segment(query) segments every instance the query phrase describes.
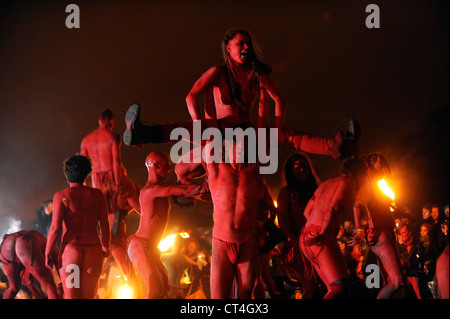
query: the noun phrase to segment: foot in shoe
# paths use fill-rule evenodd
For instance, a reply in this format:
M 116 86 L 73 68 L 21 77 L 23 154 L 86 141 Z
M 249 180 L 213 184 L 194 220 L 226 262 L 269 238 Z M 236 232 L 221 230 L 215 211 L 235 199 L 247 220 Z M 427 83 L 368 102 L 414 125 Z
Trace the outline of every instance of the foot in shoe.
M 126 113 L 125 118 L 126 129 L 123 135 L 124 144 L 129 145 L 127 146 L 134 145 L 139 145 L 138 136 L 138 129 L 140 125 L 140 105 L 134 102 L 128 109 Z

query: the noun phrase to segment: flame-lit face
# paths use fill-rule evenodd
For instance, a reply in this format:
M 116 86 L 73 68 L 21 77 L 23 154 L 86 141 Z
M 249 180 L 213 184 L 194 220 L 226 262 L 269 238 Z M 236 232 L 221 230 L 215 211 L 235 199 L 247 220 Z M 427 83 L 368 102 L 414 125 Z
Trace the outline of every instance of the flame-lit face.
M 48 203 L 44 208 L 44 211 L 46 215 L 51 215 L 53 211 L 53 202 Z
M 247 63 L 249 58 L 251 45 L 250 40 L 246 35 L 237 33 L 234 38 L 229 41 L 226 47 L 229 57 L 235 62 L 239 64 L 243 64 Z
M 429 232 L 427 227 L 423 226 L 421 226 L 420 233 L 421 237 L 425 237 L 429 235 Z
M 439 208 L 437 207 L 432 207 L 431 211 L 431 215 L 433 219 L 433 220 L 437 220 L 439 217 Z
M 424 219 L 428 219 L 431 215 L 430 210 L 427 208 L 423 208 L 422 211 L 422 218 Z
M 303 182 L 308 178 L 308 163 L 303 159 L 299 159 L 295 161 L 292 167 L 292 171 L 296 179 Z
M 408 242 L 412 235 L 411 231 L 409 231 L 407 227 L 402 227 L 400 231 L 400 235 L 402 243 L 403 242 Z

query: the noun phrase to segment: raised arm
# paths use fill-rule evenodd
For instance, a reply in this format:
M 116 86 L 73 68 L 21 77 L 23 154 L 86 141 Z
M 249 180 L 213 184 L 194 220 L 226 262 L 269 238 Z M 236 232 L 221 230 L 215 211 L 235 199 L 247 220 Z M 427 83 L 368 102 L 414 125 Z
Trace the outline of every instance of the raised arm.
M 201 105 L 200 99 L 201 95 L 211 87 L 217 80 L 221 71 L 221 67 L 215 66 L 208 70 L 197 80 L 192 88 L 188 94 L 186 98 L 186 102 L 190 115 L 193 120 L 199 120 L 202 118 Z M 209 102 L 211 96 L 209 95 L 207 97 Z M 213 94 L 210 90 L 208 94 Z

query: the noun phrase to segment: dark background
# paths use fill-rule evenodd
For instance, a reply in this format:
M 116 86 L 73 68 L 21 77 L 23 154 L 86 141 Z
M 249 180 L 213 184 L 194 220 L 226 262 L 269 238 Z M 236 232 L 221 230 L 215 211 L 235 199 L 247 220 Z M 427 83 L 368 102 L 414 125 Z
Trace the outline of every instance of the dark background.
M 141 103 L 143 120 L 162 123 L 190 119 L 184 99 L 197 78 L 211 66 L 223 63 L 220 45 L 224 33 L 231 28 L 244 28 L 250 31 L 263 54 L 261 59 L 273 68 L 272 76 L 288 104 L 286 125 L 323 137 L 333 137 L 337 131 L 345 129 L 346 120 L 355 116 L 362 125 L 361 153 L 376 151 L 384 155 L 391 165 L 393 182 L 399 205 L 411 207 L 418 215 L 424 202 L 437 202 L 442 207 L 448 203 L 449 182 L 448 101 L 448 1 L 320 1 L 320 5 L 312 1 L 158 1 L 111 1 L 9 1 L 0 5 L 0 190 L 0 233 L 4 232 L 14 217 L 26 227 L 34 220 L 36 211 L 43 201 L 67 186 L 62 170 L 63 160 L 79 151 L 81 139 L 97 127 L 98 113 L 108 106 L 116 115 L 116 132 L 123 133 L 125 111 L 132 102 Z M 130 176 L 140 188 L 146 181 L 145 157 L 152 150 L 170 151 L 170 145 L 155 146 L 147 145 L 140 149 L 122 146 L 122 158 Z M 198 204 L 195 209 L 188 210 L 173 206 L 172 221 L 183 225 L 209 225 L 212 221 L 210 204 Z M 317 173 L 322 180 L 337 175 L 342 163 L 327 157 L 310 155 Z M 281 172 L 285 160 L 295 149 L 282 149 L 279 158 L 279 173 L 266 177 L 275 198 L 284 184 Z M 381 14 L 381 29 L 367 29 L 365 6 L 370 3 L 378 3 Z M 66 29 L 66 5 L 74 2 L 80 7 L 81 29 Z

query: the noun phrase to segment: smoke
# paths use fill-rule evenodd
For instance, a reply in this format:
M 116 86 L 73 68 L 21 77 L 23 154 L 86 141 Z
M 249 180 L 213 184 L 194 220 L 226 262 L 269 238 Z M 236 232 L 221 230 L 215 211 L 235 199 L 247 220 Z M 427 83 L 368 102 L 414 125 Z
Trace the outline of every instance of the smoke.
M 2 228 L 0 228 L 0 238 L 4 238 L 2 237 L 6 234 L 14 233 L 20 231 L 22 228 L 22 221 L 15 218 L 9 217 L 11 218 L 7 218 L 7 220 L 5 224 L 4 225 L 5 226 L 4 228 L 2 224 Z
M 449 168 L 449 130 L 448 126 L 449 112 L 449 106 L 445 105 L 438 108 L 427 116 L 423 121 L 423 126 L 419 129 L 417 133 L 409 135 L 402 140 L 399 144 L 391 146 L 386 156 L 391 166 L 393 178 L 397 180 L 397 186 L 401 191 L 400 195 L 403 202 L 399 206 L 408 206 L 418 213 L 422 205 L 428 202 L 436 202 L 442 207 L 448 204 L 449 182 L 448 184 Z

